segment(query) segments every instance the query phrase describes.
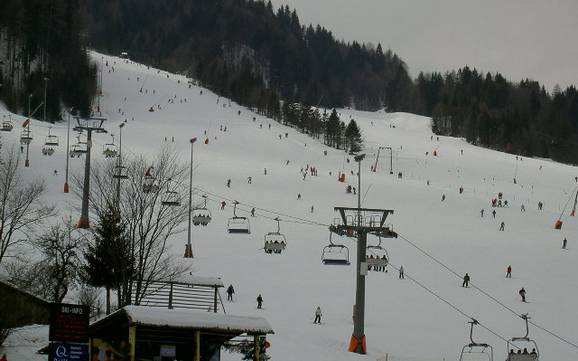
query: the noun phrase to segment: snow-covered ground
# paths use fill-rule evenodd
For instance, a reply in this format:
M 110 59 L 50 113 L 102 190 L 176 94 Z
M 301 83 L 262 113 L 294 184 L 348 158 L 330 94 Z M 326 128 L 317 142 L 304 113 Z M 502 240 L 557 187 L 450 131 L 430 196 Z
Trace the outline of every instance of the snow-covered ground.
M 192 270 L 202 276 L 221 276 L 225 284 L 235 285 L 235 302 L 224 304 L 230 314 L 265 316 L 274 329 L 270 352 L 274 360 L 377 360 L 389 355 L 389 360 L 456 360 L 463 345 L 468 343 L 469 319 L 430 294 L 408 278 L 400 281 L 394 268 L 387 273 L 370 272 L 367 278 L 366 331 L 369 356 L 360 356 L 346 351 L 353 327 L 351 315 L 355 289 L 355 241 L 349 238 L 332 237 L 350 248 L 352 266 L 324 266 L 319 257 L 330 236 L 326 226 L 336 217 L 333 206 L 356 206 L 357 197 L 345 193 L 345 184 L 358 185 L 350 172 L 358 165 L 346 162 L 343 153 L 230 102 L 196 86 L 189 87 L 186 78 L 116 58 L 93 53 L 93 58 L 103 65 L 103 93 L 101 108 L 108 131 L 117 134 L 119 122 L 128 121 L 123 130 L 123 153 L 152 155 L 173 139 L 184 163 L 188 161 L 191 137 L 196 136 L 194 185 L 209 193 L 213 221 L 206 227 L 194 227 Z M 368 157 L 362 164 L 363 207 L 395 209 L 388 221 L 402 237 L 382 241 L 395 267 L 403 265 L 407 274 L 503 337 L 522 336 L 524 332 L 522 320 L 474 288 L 461 288 L 461 280 L 408 243 L 414 243 L 462 275 L 469 272 L 472 282 L 518 313 L 529 312 L 534 322 L 577 344 L 578 340 L 577 278 L 578 222 L 565 211 L 563 230 L 553 230 L 553 225 L 577 185 L 578 168 L 547 161 L 524 158 L 472 146 L 461 139 L 432 136 L 429 118 L 400 113 L 364 112 L 341 109 L 342 121 L 354 117 L 363 131 Z M 66 123 L 55 124 L 52 132 L 60 137 L 61 145 L 52 157 L 42 156 L 41 149 L 48 125 L 32 120 L 31 162 L 24 174 L 47 179 L 48 201 L 58 203 L 64 216 L 78 217 L 79 200 L 72 193 L 63 195 Z M 251 221 L 251 235 L 228 235 L 225 224 L 233 209 L 220 210 L 216 203 L 225 198 L 256 207 L 314 221 L 322 225 L 301 224 L 281 215 L 281 231 L 288 239 L 287 250 L 281 255 L 267 255 L 262 251 L 264 233 L 275 230 L 274 214 L 261 211 Z M 539 344 L 543 360 L 577 360 L 578 350 L 531 326 L 531 335 Z M 496 360 L 505 358 L 505 341 L 479 327 L 475 337 L 494 346 Z M 17 142 L 23 117 L 11 115 L 16 124 L 14 131 L 2 134 L 3 151 Z M 388 151 L 382 151 L 377 173 L 369 172 L 379 146 L 393 147 L 393 175 L 389 174 Z M 112 139 L 107 135 L 95 135 L 93 158 L 103 162 L 101 147 Z M 511 207 L 498 209 L 494 220 L 490 200 L 501 191 Z M 171 241 L 174 254 L 184 252 L 185 232 Z M 303 178 L 299 170 L 309 165 L 317 168 L 320 176 Z M 312 319 L 317 305 L 323 309 L 323 324 L 314 326 Z M 80 171 L 84 158 L 70 159 L 73 172 Z M 526 288 L 528 303 L 521 303 L 517 290 Z M 342 170 L 347 172 L 346 184 L 337 181 L 336 173 Z M 257 311 L 255 299 L 261 293 L 264 299 L 264 308 Z M 513 278 L 505 279 L 506 266 L 513 265 Z M 568 237 L 568 250 L 561 250 L 562 238 Z M 225 359 L 239 359 L 238 355 L 223 354 Z M 544 202 L 544 211 L 537 211 L 537 202 Z M 501 221 L 505 221 L 505 231 L 498 230 Z M 231 189 L 225 185 L 228 178 L 232 180 Z M 519 212 L 523 203 L 527 212 Z

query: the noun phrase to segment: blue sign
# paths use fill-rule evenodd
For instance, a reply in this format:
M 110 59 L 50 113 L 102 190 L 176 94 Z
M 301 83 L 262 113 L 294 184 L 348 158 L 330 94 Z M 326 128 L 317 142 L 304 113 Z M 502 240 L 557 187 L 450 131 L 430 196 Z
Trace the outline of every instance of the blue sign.
M 89 353 L 88 344 L 59 343 L 52 343 L 49 361 L 89 361 Z

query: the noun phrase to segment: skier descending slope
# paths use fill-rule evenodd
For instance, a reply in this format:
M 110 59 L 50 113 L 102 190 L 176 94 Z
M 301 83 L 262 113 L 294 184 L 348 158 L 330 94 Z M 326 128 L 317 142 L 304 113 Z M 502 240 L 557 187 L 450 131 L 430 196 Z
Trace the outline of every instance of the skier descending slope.
M 462 288 L 463 287 L 467 288 L 469 287 L 470 277 L 468 273 L 467 272 L 463 278 Z
M 319 305 L 316 309 L 315 314 L 314 324 L 321 324 L 322 311 Z

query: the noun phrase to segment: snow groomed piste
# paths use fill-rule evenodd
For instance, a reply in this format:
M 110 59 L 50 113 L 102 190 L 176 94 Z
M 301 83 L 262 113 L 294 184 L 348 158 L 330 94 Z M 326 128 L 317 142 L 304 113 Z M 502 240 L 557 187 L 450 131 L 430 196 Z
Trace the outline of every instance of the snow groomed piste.
M 396 210 L 388 219 L 401 237 L 382 240 L 370 237 L 368 243 L 376 246 L 374 257 L 387 256 L 387 271 L 370 271 L 367 277 L 365 332 L 369 359 L 422 361 L 459 359 L 462 347 L 474 342 L 468 338 L 470 318 L 476 318 L 475 339 L 493 346 L 495 359 L 507 359 L 510 346 L 507 341 L 524 335 L 524 320 L 515 315 L 530 314 L 530 337 L 539 344 L 540 360 L 571 360 L 577 358 L 578 329 L 572 321 L 578 319 L 576 275 L 578 225 L 567 204 L 575 201 L 577 168 L 545 160 L 525 158 L 475 147 L 460 139 L 432 136 L 428 118 L 403 113 L 367 112 L 340 109 L 341 120 L 355 119 L 362 129 L 367 157 L 362 163 L 362 207 Z M 239 106 L 189 82 L 185 76 L 170 74 L 123 59 L 92 53 L 103 70 L 103 93 L 99 107 L 110 135 L 98 134 L 93 137 L 94 162 L 113 162 L 118 151 L 118 125 L 124 123 L 122 153 L 129 157 L 143 154 L 152 158 L 163 146 L 176 148 L 184 165 L 189 159 L 191 136 L 203 140 L 195 144 L 194 202 L 199 225 L 208 220 L 205 227 L 193 227 L 191 268 L 195 274 L 222 277 L 225 284 L 235 285 L 235 302 L 225 302 L 228 313 L 264 316 L 275 330 L 269 351 L 274 360 L 354 360 L 360 357 L 346 351 L 353 327 L 352 315 L 355 293 L 355 240 L 346 236 L 329 235 L 328 227 L 338 215 L 332 209 L 337 206 L 356 207 L 357 196 L 346 192 L 347 186 L 357 187 L 357 164 L 341 151 L 326 147 L 318 141 Z M 57 204 L 62 216 L 78 218 L 80 201 L 73 193 L 63 194 L 66 157 L 66 122 L 47 124 L 33 120 L 23 129 L 26 118 L 2 111 L 2 149 L 29 145 L 29 167 L 24 170 L 27 177 L 44 177 L 48 190 L 47 201 Z M 71 174 L 81 173 L 86 139 L 73 133 L 70 138 Z M 171 240 L 172 252 L 182 258 L 187 232 Z M 492 207 L 491 202 L 500 192 L 509 207 Z M 389 167 L 388 151 L 375 163 L 379 147 L 390 147 L 392 171 Z M 317 305 L 324 311 L 321 325 L 312 324 Z M 301 171 L 314 167 L 319 175 L 304 178 Z M 464 273 L 471 275 L 470 288 L 460 287 Z M 258 310 L 255 298 L 261 293 L 264 307 Z M 522 303 L 518 291 L 525 288 L 527 303 Z M 512 265 L 512 278 L 505 278 L 507 266 Z M 277 236 L 268 248 L 266 235 Z M 223 354 L 223 359 L 239 359 L 238 355 Z M 563 220 L 563 227 L 555 228 L 552 221 Z M 568 238 L 567 250 L 562 249 L 562 239 Z M 510 360 L 527 360 L 514 355 Z M 405 277 L 398 277 L 402 265 Z M 480 355 L 467 355 L 469 361 Z

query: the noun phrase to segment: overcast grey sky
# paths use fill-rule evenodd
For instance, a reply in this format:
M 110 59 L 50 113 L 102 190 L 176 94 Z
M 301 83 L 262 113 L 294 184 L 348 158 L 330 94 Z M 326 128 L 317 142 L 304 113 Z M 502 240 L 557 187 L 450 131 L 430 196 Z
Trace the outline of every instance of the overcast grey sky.
M 414 78 L 420 71 L 445 71 L 467 65 L 473 66 L 485 72 L 500 72 L 507 78 L 514 81 L 530 78 L 540 81 L 550 90 L 556 83 L 563 87 L 571 84 L 578 85 L 578 0 L 271 0 L 275 7 L 284 4 L 296 9 L 303 24 L 320 24 L 330 30 L 340 39 L 377 43 L 396 52 L 406 61 Z

